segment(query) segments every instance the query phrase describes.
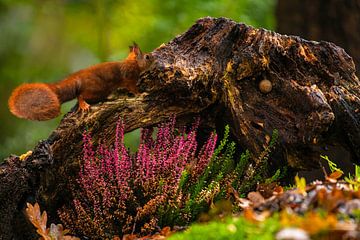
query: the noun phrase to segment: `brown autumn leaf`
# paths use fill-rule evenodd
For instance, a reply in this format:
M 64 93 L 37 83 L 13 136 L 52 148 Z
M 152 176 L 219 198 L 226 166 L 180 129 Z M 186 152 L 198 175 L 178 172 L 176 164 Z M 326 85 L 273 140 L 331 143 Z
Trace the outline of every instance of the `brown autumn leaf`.
M 255 213 L 252 208 L 249 207 L 244 209 L 243 214 L 244 218 L 252 222 L 261 222 L 263 221 L 270 216 L 270 212 L 268 211 L 263 211 L 260 213 Z
M 64 230 L 62 225 L 61 224 L 55 225 L 56 224 L 51 224 L 50 228 L 46 228 L 47 222 L 47 214 L 45 210 L 41 215 L 40 207 L 38 203 L 33 204 L 27 203 L 27 207 L 25 210 L 28 218 L 32 224 L 36 227 L 37 231 L 37 233 L 42 237 L 39 239 L 48 240 L 79 240 L 79 238 L 70 236 L 65 236 L 67 230 Z
M 248 207 L 249 208 L 245 208 L 243 212 L 244 216 L 244 218 L 250 221 L 255 221 L 255 217 L 256 219 L 254 211 L 253 212 L 252 208 Z
M 341 189 L 334 188 L 328 196 L 329 198 L 329 203 L 331 203 L 327 206 L 329 207 L 328 210 L 331 211 L 335 209 L 339 206 L 339 204 L 346 201 L 345 197 L 346 197 L 344 193 Z
M 284 191 L 283 187 L 279 186 L 276 186 L 273 190 L 273 195 L 279 195 L 284 193 Z
M 26 213 L 31 223 L 36 227 L 37 231 L 38 234 L 45 240 L 51 240 L 51 238 L 48 234 L 46 227 L 47 219 L 47 215 L 45 211 L 41 215 L 39 204 L 37 203 L 34 204 L 34 206 L 29 203 L 27 203 Z
M 339 171 L 335 171 L 333 172 L 328 176 L 326 176 L 326 179 L 328 182 L 335 183 L 337 182 L 337 178 L 338 180 L 343 174 L 343 173 Z
M 282 211 L 280 214 L 280 221 L 282 226 L 291 227 L 296 227 L 300 228 L 304 230 L 311 235 L 313 235 L 323 231 L 326 231 L 332 229 L 336 226 L 337 222 L 336 216 L 333 214 L 329 214 L 325 216 L 321 216 L 319 213 L 315 212 L 307 212 L 304 216 L 300 216 L 296 214 L 289 213 L 286 211 Z
M 354 192 L 353 191 L 354 198 L 360 198 L 360 189 L 358 190 Z
M 300 223 L 300 227 L 312 235 L 315 234 L 320 233 L 318 232 L 329 230 L 335 227 L 337 222 L 336 216 L 332 214 L 329 214 L 324 217 L 320 216 L 320 214 L 313 212 L 308 212 L 305 217 L 301 219 Z M 308 220 L 311 219 L 311 221 Z
M 335 179 L 339 179 L 343 174 L 343 173 L 339 171 L 334 171 L 336 172 L 332 172 L 329 176 L 331 178 Z
M 128 234 L 124 235 L 122 239 L 125 240 L 133 240 L 138 239 L 136 235 L 134 234 Z
M 166 227 L 165 227 L 160 231 L 160 235 L 165 236 L 165 237 L 169 236 L 174 232 L 172 232 L 170 227 L 168 226 Z
M 322 188 L 318 190 L 317 193 L 317 199 L 320 205 L 324 205 L 324 204 L 327 200 L 327 194 L 328 194 L 325 188 Z
M 66 236 L 68 235 L 64 236 L 58 240 L 81 240 L 79 238 L 71 236 Z

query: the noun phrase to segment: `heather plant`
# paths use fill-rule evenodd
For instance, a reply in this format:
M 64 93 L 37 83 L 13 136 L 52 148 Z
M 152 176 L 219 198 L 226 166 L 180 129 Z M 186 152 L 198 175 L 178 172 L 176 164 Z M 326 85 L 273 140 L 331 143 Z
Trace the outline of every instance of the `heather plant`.
M 188 181 L 187 185 L 182 182 L 182 195 L 187 196 L 185 199 L 185 211 L 189 221 L 193 221 L 201 212 L 206 212 L 213 203 L 223 199 L 230 199 L 230 193 L 244 193 L 249 191 L 255 187 L 257 183 L 264 182 L 268 175 L 267 170 L 267 164 L 270 153 L 275 146 L 278 133 L 275 130 L 269 143 L 259 157 L 253 158 L 248 150 L 241 154 L 239 159 L 235 162 L 236 143 L 229 140 L 229 126 L 226 126 L 223 138 L 206 165 L 202 166 L 202 172 L 200 176 L 196 175 L 194 177 L 198 181 L 191 181 L 192 177 L 191 173 L 186 172 L 186 179 L 184 176 L 184 181 Z M 250 160 L 255 158 L 255 161 Z
M 265 177 L 265 163 L 274 143 L 273 139 L 256 162 L 252 163 L 249 151 L 244 152 L 238 161 L 233 160 L 236 150 L 236 144 L 229 140 L 229 127 L 226 126 L 224 136 L 216 148 L 217 134 L 212 132 L 203 146 L 199 147 L 196 140 L 198 121 L 194 123 L 189 131 L 175 128 L 175 117 L 172 121 L 159 125 L 154 139 L 154 128 L 142 129 L 141 134 L 140 145 L 137 153 L 131 154 L 124 145 L 124 125 L 120 120 L 117 124 L 115 142 L 111 148 L 101 145 L 94 149 L 89 133 L 84 133 L 83 138 L 84 143 L 81 169 L 77 181 L 71 185 L 73 200 L 71 206 L 65 206 L 59 211 L 59 215 L 66 227 L 78 234 L 93 238 L 110 238 L 115 235 L 120 235 L 137 232 L 143 235 L 151 233 L 158 227 L 181 225 L 186 225 L 197 219 L 200 213 L 207 212 L 214 202 L 231 197 L 228 192 L 248 190 L 255 186 L 260 177 Z M 252 180 L 244 183 L 244 179 Z
M 174 205 L 179 205 L 180 198 L 179 191 L 184 173 L 190 165 L 196 166 L 192 172 L 193 181 L 197 180 L 196 175 L 201 173 L 212 155 L 217 141 L 217 135 L 213 132 L 197 154 L 196 131 L 198 127 L 198 122 L 194 123 L 190 131 L 180 130 L 175 129 L 175 118 L 167 123 L 161 124 L 158 128 L 155 139 L 153 139 L 153 129 L 144 129 L 141 133 L 140 145 L 137 153 L 131 155 L 124 145 L 124 125 L 120 120 L 117 125 L 115 142 L 112 148 L 101 145 L 95 150 L 89 133 L 84 133 L 83 138 L 84 145 L 83 150 L 83 157 L 79 177 L 76 182 L 71 185 L 72 193 L 74 198 L 71 206 L 66 206 L 59 211 L 59 215 L 64 224 L 77 233 L 93 238 L 103 238 L 130 233 L 136 230 L 145 233 L 151 232 L 159 223 L 158 213 Z

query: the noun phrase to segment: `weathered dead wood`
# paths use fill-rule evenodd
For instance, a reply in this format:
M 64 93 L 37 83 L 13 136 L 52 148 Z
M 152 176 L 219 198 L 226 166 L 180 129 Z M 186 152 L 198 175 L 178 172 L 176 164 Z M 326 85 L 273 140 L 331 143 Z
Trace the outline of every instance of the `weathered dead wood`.
M 353 159 L 359 159 L 360 151 L 357 147 L 360 143 L 360 85 L 355 73 L 353 61 L 342 49 L 328 42 L 316 42 L 308 41 L 292 36 L 286 36 L 262 29 L 257 29 L 222 18 L 202 18 L 185 33 L 153 51 L 156 61 L 152 69 L 142 74 L 139 84 L 142 94 L 135 97 L 114 96 L 106 102 L 93 105 L 91 112 L 82 115 L 70 113 L 65 116 L 59 126 L 45 142 L 35 149 L 36 153 L 21 163 L 15 156 L 0 167 L 0 233 L 7 239 L 24 237 L 17 222 L 21 222 L 21 211 L 27 199 L 37 199 L 52 215 L 62 203 L 67 201 L 66 183 L 77 176 L 82 147 L 82 134 L 85 129 L 90 130 L 95 141 L 109 143 L 114 141 L 115 123 L 120 117 L 124 119 L 127 133 L 137 128 L 150 126 L 163 121 L 175 114 L 181 123 L 191 122 L 194 115 L 202 115 L 202 128 L 217 128 L 221 130 L 226 123 L 230 124 L 234 136 L 242 148 L 249 149 L 255 156 L 263 150 L 263 145 L 274 129 L 278 129 L 280 138 L 280 150 L 284 161 L 297 168 L 308 168 L 316 165 L 320 148 L 330 145 L 340 145 L 350 151 Z M 266 94 L 259 90 L 259 83 L 266 78 L 272 85 L 272 90 Z

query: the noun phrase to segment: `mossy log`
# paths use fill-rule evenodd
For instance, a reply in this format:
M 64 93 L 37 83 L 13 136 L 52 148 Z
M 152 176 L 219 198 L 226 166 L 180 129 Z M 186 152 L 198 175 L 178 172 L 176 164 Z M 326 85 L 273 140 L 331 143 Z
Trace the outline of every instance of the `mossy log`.
M 124 120 L 127 132 L 143 127 L 153 126 L 176 114 L 179 123 L 190 123 L 194 116 L 201 116 L 201 128 L 222 130 L 225 124 L 229 124 L 234 138 L 242 149 L 248 149 L 256 156 L 262 151 L 274 129 L 279 131 L 278 161 L 287 161 L 293 168 L 304 169 L 316 166 L 320 150 L 327 146 L 340 146 L 349 151 L 352 159 L 360 159 L 360 83 L 355 74 L 354 63 L 344 50 L 331 43 L 308 41 L 295 36 L 286 36 L 262 29 L 258 29 L 223 18 L 204 18 L 197 21 L 188 31 L 153 51 L 156 60 L 152 68 L 142 74 L 138 84 L 142 94 L 131 97 L 118 94 L 114 94 L 106 101 L 91 106 L 91 111 L 87 113 L 79 113 L 71 112 L 64 116 L 60 124 L 47 140 L 41 142 L 34 150 L 32 155 L 23 160 L 11 155 L 0 167 L 0 234 L 3 239 L 26 239 L 27 225 L 22 211 L 26 201 L 39 201 L 53 219 L 57 208 L 68 199 L 67 182 L 77 176 L 82 150 L 82 135 L 85 129 L 91 132 L 95 142 L 113 143 L 116 123 L 120 117 Z

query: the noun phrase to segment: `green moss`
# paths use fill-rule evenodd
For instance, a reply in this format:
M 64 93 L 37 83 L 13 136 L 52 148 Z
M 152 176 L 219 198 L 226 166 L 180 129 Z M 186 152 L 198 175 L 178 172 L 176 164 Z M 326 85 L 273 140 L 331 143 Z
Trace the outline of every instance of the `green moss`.
M 180 232 L 175 234 L 168 239 L 173 240 L 191 240 L 206 239 L 210 240 L 241 239 L 259 239 L 266 240 L 275 239 L 276 232 L 280 229 L 280 224 L 279 217 L 276 213 L 275 215 L 267 219 L 263 222 L 257 223 L 250 222 L 243 217 L 231 217 L 226 219 L 222 221 L 214 221 L 207 223 L 199 224 L 199 223 L 191 225 L 190 228 L 183 232 Z

